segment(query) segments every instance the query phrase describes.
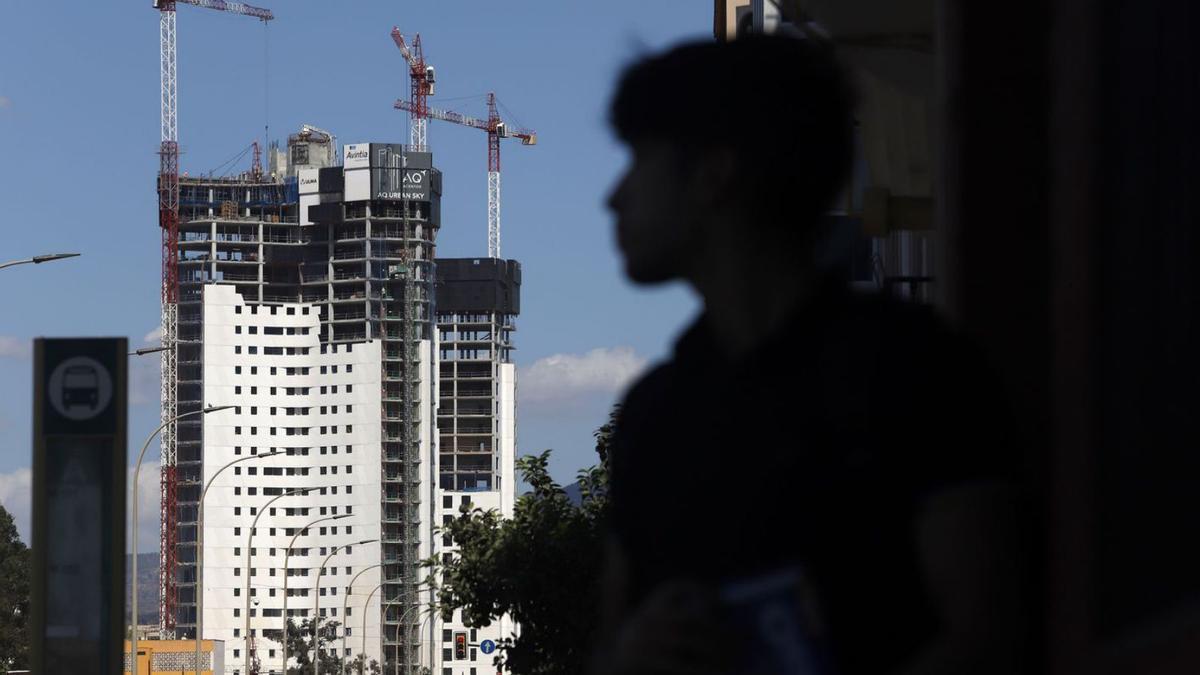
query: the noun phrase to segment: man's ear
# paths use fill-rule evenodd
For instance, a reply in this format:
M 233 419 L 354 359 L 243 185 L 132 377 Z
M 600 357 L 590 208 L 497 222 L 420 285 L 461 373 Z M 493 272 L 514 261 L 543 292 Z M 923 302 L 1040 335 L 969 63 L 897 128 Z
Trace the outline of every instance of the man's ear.
M 688 187 L 701 203 L 708 207 L 715 207 L 728 202 L 735 193 L 736 186 L 738 179 L 736 158 L 731 150 L 721 146 L 697 152 L 692 156 L 694 164 L 690 173 L 691 183 Z

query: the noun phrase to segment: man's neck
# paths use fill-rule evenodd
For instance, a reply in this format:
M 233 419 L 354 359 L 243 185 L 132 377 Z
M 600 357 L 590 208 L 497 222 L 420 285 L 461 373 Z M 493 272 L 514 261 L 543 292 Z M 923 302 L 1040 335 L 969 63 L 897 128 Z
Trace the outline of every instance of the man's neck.
M 803 255 L 789 255 L 780 248 L 752 250 L 726 250 L 714 261 L 691 275 L 691 282 L 704 300 L 708 325 L 720 349 L 731 359 L 740 359 L 780 331 L 794 312 L 816 293 L 817 276 L 808 260 Z

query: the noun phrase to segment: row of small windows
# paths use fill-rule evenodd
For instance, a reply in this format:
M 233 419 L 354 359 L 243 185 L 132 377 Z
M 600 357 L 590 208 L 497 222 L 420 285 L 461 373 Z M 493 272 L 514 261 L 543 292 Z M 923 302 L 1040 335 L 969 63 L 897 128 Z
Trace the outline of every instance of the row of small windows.
M 334 647 L 324 650 L 332 658 L 337 658 L 337 651 Z M 240 649 L 233 648 L 233 658 L 240 658 Z M 348 647 L 344 649 L 345 657 L 350 657 L 352 653 L 352 649 Z M 274 658 L 276 649 L 267 649 L 269 658 Z M 240 675 L 240 670 L 236 669 L 232 671 L 233 675 Z M 346 635 L 352 635 L 350 628 L 348 627 L 345 632 Z M 471 668 L 470 675 L 476 675 L 475 668 Z M 307 610 L 304 610 L 302 616 L 307 617 Z M 443 669 L 444 673 L 449 674 L 449 669 Z M 281 616 L 279 615 L 269 615 L 264 612 L 264 616 Z M 256 616 L 253 609 L 252 616 Z M 237 629 L 235 629 L 235 638 L 236 634 Z
M 309 395 L 310 391 L 314 387 L 269 387 L 269 395 L 278 395 L 279 389 L 283 389 L 285 395 L 293 396 L 298 395 Z M 329 386 L 320 386 L 319 393 L 323 395 L 331 392 Z M 258 386 L 249 386 L 249 394 L 254 395 L 258 394 Z M 239 395 L 243 393 L 243 386 L 236 384 L 234 394 Z M 338 394 L 338 385 L 332 385 L 332 394 Z M 346 385 L 346 393 L 352 393 L 353 389 L 353 385 Z M 252 367 L 252 374 L 257 374 L 256 368 Z M 240 369 L 234 371 L 240 374 Z M 271 374 L 275 374 L 274 367 Z
M 307 597 L 309 589 L 305 588 L 289 588 L 286 594 L 289 597 Z M 287 576 L 292 577 L 301 576 L 305 577 L 309 576 L 309 569 L 295 569 L 289 567 Z M 320 587 L 319 592 L 319 596 L 337 596 L 337 586 L 332 587 Z M 326 568 L 322 575 L 326 576 L 337 573 L 337 567 Z M 231 590 L 234 597 L 243 597 L 241 587 L 236 587 Z M 268 597 L 276 597 L 277 595 L 275 587 L 268 589 Z M 258 597 L 258 588 L 250 588 L 250 597 Z M 352 567 L 345 567 L 345 574 L 350 576 Z M 347 608 L 347 615 L 350 615 L 349 608 Z M 336 608 L 333 613 L 336 615 Z M 235 574 L 235 576 L 240 576 L 240 574 Z M 282 616 L 281 613 L 276 616 Z
M 310 414 L 311 407 L 283 407 L 284 414 L 289 416 L 296 415 L 306 415 Z M 332 406 L 319 406 L 319 414 L 338 414 L 339 410 L 339 406 L 336 405 Z M 258 415 L 258 410 L 257 406 L 252 406 L 248 409 L 251 415 Z M 268 413 L 272 415 L 277 415 L 278 407 L 271 406 Z M 345 405 L 346 413 L 353 413 L 353 405 Z M 241 414 L 241 406 L 235 406 L 235 414 Z M 235 389 L 235 393 L 239 393 Z
M 311 367 L 288 367 L 283 368 L 284 374 L 289 376 L 300 375 L 308 375 Z M 330 369 L 333 374 L 337 374 L 338 370 L 338 365 L 329 367 L 325 366 L 321 366 L 319 370 L 320 374 L 329 374 Z M 277 375 L 279 371 L 278 367 L 272 366 L 269 371 L 270 375 Z M 242 374 L 243 370 L 243 366 L 237 365 L 234 369 L 235 374 Z M 250 374 L 258 374 L 258 370 L 257 366 L 250 366 Z M 352 364 L 347 364 L 345 373 L 353 372 Z M 352 391 L 352 385 L 347 385 L 347 391 Z M 337 393 L 337 389 L 334 385 L 332 393 Z M 325 393 L 323 387 L 321 393 Z
M 311 447 L 287 447 L 283 448 L 288 456 L 309 456 Z M 332 454 L 338 454 L 338 446 L 333 445 L 331 446 L 319 446 L 319 452 L 321 455 Z M 258 449 L 256 445 L 249 448 L 249 454 L 253 456 L 258 454 Z M 344 450 L 347 455 L 353 453 L 353 445 L 345 445 Z M 234 446 L 234 455 L 242 455 L 242 446 Z M 274 452 L 278 449 L 271 446 L 270 451 Z M 301 475 L 308 475 L 306 473 Z
M 284 467 L 263 467 L 262 475 L 286 475 L 283 473 Z M 287 467 L 287 475 L 298 475 L 294 471 L 300 472 L 299 475 L 308 475 L 308 471 L 310 467 L 301 467 L 299 468 Z M 320 475 L 327 475 L 326 469 L 329 469 L 328 473 L 336 475 L 338 471 L 337 465 L 328 467 L 323 466 L 319 467 L 320 471 Z M 258 475 L 258 467 L 246 467 L 247 475 Z M 242 467 L 235 465 L 234 470 L 235 475 L 241 475 L 242 471 Z M 352 465 L 345 465 L 345 474 L 352 473 Z
M 306 528 L 296 528 L 292 527 L 284 528 L 268 527 L 267 532 L 268 536 L 277 536 L 277 531 L 282 529 L 284 536 L 293 536 L 302 530 L 306 530 Z M 243 528 L 236 525 L 233 529 L 234 536 L 241 536 Z M 343 526 L 346 534 L 352 534 L 352 526 Z M 307 549 L 302 549 L 306 552 L 304 554 L 294 552 L 303 550 L 301 549 L 293 549 L 293 555 L 307 555 Z M 254 526 L 252 534 L 259 535 L 259 528 Z M 325 534 L 328 528 L 323 527 L 319 529 L 320 534 Z M 347 546 L 342 549 L 349 554 L 351 547 Z M 326 553 L 326 547 L 320 547 L 322 555 Z M 347 486 L 346 492 L 351 493 L 350 486 Z M 336 525 L 332 529 L 336 535 Z M 333 493 L 336 494 L 336 488 L 333 488 Z M 325 488 L 321 488 L 323 494 Z M 271 549 L 273 555 L 274 549 Z
M 319 509 L 318 513 L 322 516 L 329 515 L 338 515 L 338 506 L 332 506 L 330 507 L 323 506 L 319 507 L 270 507 L 268 512 L 270 516 L 277 516 L 277 510 L 282 511 L 284 516 L 308 516 L 311 509 Z M 354 510 L 350 504 L 344 507 L 346 515 L 352 515 Z M 241 515 L 243 507 L 234 506 L 234 516 Z M 257 507 L 247 507 L 250 515 L 257 515 Z M 322 527 L 319 532 L 322 536 L 326 534 L 326 527 Z M 270 555 L 275 555 L 275 548 L 270 548 Z M 296 532 L 288 532 L 289 536 Z M 336 526 L 333 531 L 336 533 Z
M 327 489 L 329 490 L 329 494 L 338 495 L 338 486 L 313 488 L 309 494 L 316 493 L 323 496 L 327 494 Z M 261 493 L 265 496 L 276 496 L 283 493 L 283 488 L 264 487 Z M 246 494 L 250 496 L 254 496 L 258 494 L 258 487 L 246 487 Z M 234 495 L 239 497 L 242 493 L 242 486 L 234 486 Z M 353 485 L 347 485 L 345 488 L 345 494 L 351 494 Z M 274 534 L 274 528 L 272 528 L 272 534 Z M 241 528 L 235 528 L 236 531 Z
M 306 347 L 268 347 L 263 347 L 262 353 L 265 355 L 308 355 L 310 348 Z M 257 346 L 247 346 L 246 350 L 247 354 L 256 355 L 259 353 Z M 242 354 L 242 346 L 236 345 L 233 352 L 237 355 Z
M 278 313 L 279 306 L 267 306 L 270 311 L 270 315 L 277 315 Z M 250 314 L 254 315 L 258 314 L 258 305 L 248 305 L 250 309 Z M 296 315 L 296 307 L 286 307 L 286 315 Z M 242 306 L 237 304 L 234 308 L 235 314 L 242 314 Z M 301 308 L 302 310 L 302 315 L 308 315 L 310 308 L 306 306 Z
M 335 434 L 339 433 L 337 424 L 332 426 L 310 427 L 283 427 L 284 435 L 290 436 L 299 435 L 309 435 L 310 431 L 314 429 L 319 429 L 319 434 Z M 258 431 L 258 427 L 252 426 L 248 427 L 249 435 L 257 435 Z M 242 435 L 242 426 L 234 426 L 234 435 Z M 270 427 L 269 430 L 270 435 L 277 435 L 279 427 Z M 345 425 L 345 433 L 353 433 L 353 425 Z
M 293 548 L 289 558 L 306 557 L 317 547 Z M 289 564 L 287 576 L 308 576 L 310 569 L 293 567 Z M 338 574 L 338 566 L 329 566 L 324 568 L 322 574 L 326 576 Z M 328 556 L 329 550 L 325 547 L 319 547 L 319 553 L 312 554 L 323 558 Z M 234 547 L 234 556 L 241 556 L 242 547 Z M 352 569 L 349 565 L 344 568 L 346 576 L 352 574 Z M 258 555 L 257 548 L 251 547 L 251 556 Z M 270 555 L 275 557 L 277 548 L 270 548 Z M 234 576 L 241 576 L 240 568 L 235 568 Z M 255 595 L 256 589 L 251 588 L 251 596 Z M 253 568 L 253 576 L 257 575 L 257 568 Z M 268 574 L 274 577 L 274 572 Z
M 302 576 L 309 576 L 309 570 L 306 568 L 293 568 L 289 566 L 287 572 L 287 577 Z M 337 574 L 338 569 L 337 566 L 330 566 L 323 569 L 322 575 L 327 576 Z M 270 567 L 266 569 L 268 573 L 267 576 L 277 576 L 277 570 L 283 569 L 281 568 Z M 238 567 L 233 567 L 233 576 L 238 577 L 242 576 L 242 568 Z M 248 569 L 251 577 L 258 576 L 259 568 L 253 567 Z M 342 550 L 347 553 L 351 552 L 352 546 L 347 546 Z M 351 567 L 345 567 L 347 576 L 351 573 Z M 235 555 L 240 555 L 240 549 L 235 548 Z M 325 549 L 321 548 L 322 554 L 325 554 Z M 253 595 L 255 589 L 251 589 Z M 325 595 L 323 589 L 321 595 Z
M 298 327 L 264 326 L 262 332 L 266 335 L 309 335 L 311 327 Z M 252 325 L 246 327 L 247 334 L 258 334 L 258 326 Z M 235 325 L 235 334 L 243 334 L 243 325 Z

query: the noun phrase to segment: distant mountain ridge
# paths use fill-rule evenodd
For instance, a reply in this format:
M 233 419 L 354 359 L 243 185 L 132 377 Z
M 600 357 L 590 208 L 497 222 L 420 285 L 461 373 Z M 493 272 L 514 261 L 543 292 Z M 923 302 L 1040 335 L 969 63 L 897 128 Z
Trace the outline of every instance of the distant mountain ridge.
M 157 553 L 140 553 L 138 557 L 138 596 L 139 624 L 157 624 L 159 620 L 158 605 L 159 578 L 159 557 Z M 131 571 L 132 563 L 131 556 L 127 555 L 125 560 L 124 589 L 125 604 L 124 617 L 127 623 L 131 615 L 130 599 L 131 585 Z

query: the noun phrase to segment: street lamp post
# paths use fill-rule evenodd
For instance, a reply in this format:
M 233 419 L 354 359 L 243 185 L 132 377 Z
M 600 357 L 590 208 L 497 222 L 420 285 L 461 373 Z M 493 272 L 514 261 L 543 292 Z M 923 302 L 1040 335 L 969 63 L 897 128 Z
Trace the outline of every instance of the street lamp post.
M 360 665 L 360 675 L 362 675 L 365 668 L 365 659 L 366 631 L 365 631 L 367 616 L 366 612 L 371 599 L 376 591 L 377 591 L 387 582 L 381 581 L 368 595 L 364 604 L 362 614 L 363 618 L 362 635 L 362 647 L 360 652 L 363 657 L 363 661 Z
M 196 588 L 195 666 L 195 675 L 200 675 L 201 670 L 200 663 L 201 656 L 203 591 L 203 573 L 204 501 L 208 490 L 216 479 L 224 470 L 237 463 L 279 455 L 284 453 L 278 450 L 260 455 L 252 455 L 234 460 L 226 464 L 216 471 L 206 483 L 198 502 L 197 525 Z
M 381 581 L 368 595 L 364 604 L 362 614 L 363 618 L 362 631 L 362 645 L 360 654 L 364 657 L 364 661 L 360 666 L 360 675 L 362 675 L 365 664 L 366 631 L 365 631 L 367 616 L 366 612 L 371 599 L 376 591 L 377 591 L 389 581 Z M 432 610 L 427 616 L 425 620 L 428 620 L 433 615 Z M 397 599 L 394 599 L 388 603 L 389 607 Z M 414 607 L 407 611 L 410 611 L 418 608 Z M 403 625 L 403 616 L 400 624 Z M 424 626 L 424 619 L 421 625 Z M 381 637 L 382 635 L 382 625 L 381 627 Z
M 421 643 L 421 639 L 420 637 L 423 633 L 425 622 L 430 621 L 436 613 L 431 606 L 430 610 L 420 624 L 418 634 L 418 652 Z M 432 650 L 431 651 L 431 662 L 430 660 L 431 668 L 433 663 Z
M 399 675 L 400 671 L 400 659 L 399 652 L 401 640 L 401 630 L 406 625 L 406 621 L 413 611 L 419 611 L 419 605 L 415 605 L 403 611 L 397 626 L 396 635 L 397 650 L 396 657 L 394 661 L 394 671 L 395 675 Z M 408 636 L 406 633 L 404 643 L 404 649 L 406 665 L 405 671 L 411 674 L 411 656 L 408 650 Z M 401 600 L 400 595 L 387 603 L 384 610 L 384 618 L 386 619 L 391 606 Z
M 290 541 L 288 546 L 285 550 L 283 572 L 284 576 L 283 589 L 283 617 L 284 621 L 282 638 L 283 642 L 283 672 L 287 673 L 288 649 L 288 629 L 290 624 L 288 614 L 288 566 L 291 550 L 297 538 L 302 534 L 307 532 L 310 527 L 322 522 L 350 517 L 349 513 L 340 515 L 323 517 L 311 522 L 296 532 Z
M 274 497 L 260 507 L 253 521 L 248 533 L 246 554 L 245 619 L 244 637 L 245 643 L 245 666 L 244 673 L 251 673 L 250 641 L 251 631 L 250 611 L 251 607 L 251 585 L 250 581 L 252 576 L 252 542 L 254 533 L 258 520 L 269 508 L 274 502 L 284 497 L 307 493 L 317 489 L 316 487 L 310 487 L 296 489 L 284 492 Z
M 75 253 L 60 253 L 56 254 L 50 254 L 34 256 L 29 258 L 0 263 L 0 269 L 23 264 L 40 264 L 46 262 L 79 256 L 81 254 Z
M 139 348 L 127 354 L 130 356 L 141 356 L 153 353 L 162 352 L 168 350 L 169 346 L 160 346 L 156 347 L 147 347 Z
M 131 669 L 136 675 L 137 653 L 138 591 L 138 512 L 140 467 L 150 443 L 165 427 L 185 417 L 207 414 L 231 408 L 234 406 L 211 406 L 200 410 L 187 412 L 163 422 L 147 437 L 139 454 L 135 469 L 131 494 L 132 501 L 131 512 L 132 521 L 130 534 L 132 551 L 131 570 L 131 661 L 133 665 Z
M 383 563 L 378 563 L 361 569 L 352 579 L 349 585 L 347 586 L 343 595 L 343 609 L 342 613 L 343 621 L 346 621 L 349 595 L 350 597 L 354 584 L 363 573 L 369 570 L 378 568 L 383 566 Z M 345 665 L 344 660 L 347 647 L 347 636 L 346 625 L 343 629 L 342 647 L 341 672 L 339 675 L 345 675 Z
M 314 609 L 313 626 L 314 648 L 314 675 L 320 675 L 320 648 L 319 625 L 319 584 L 325 566 L 336 552 L 348 546 L 357 545 L 361 546 L 375 542 L 379 539 L 369 539 L 340 545 L 332 548 L 319 567 L 314 584 Z

